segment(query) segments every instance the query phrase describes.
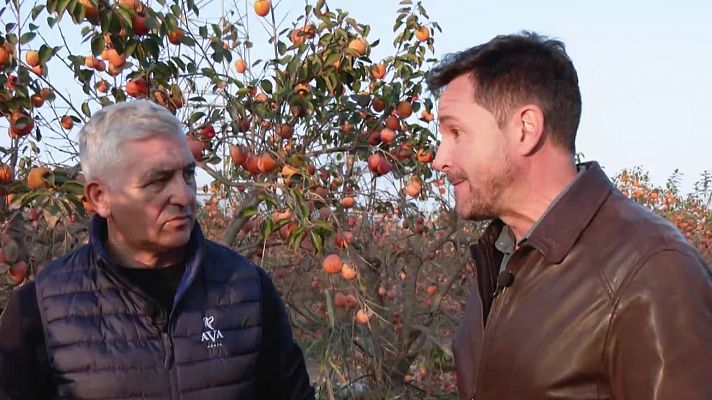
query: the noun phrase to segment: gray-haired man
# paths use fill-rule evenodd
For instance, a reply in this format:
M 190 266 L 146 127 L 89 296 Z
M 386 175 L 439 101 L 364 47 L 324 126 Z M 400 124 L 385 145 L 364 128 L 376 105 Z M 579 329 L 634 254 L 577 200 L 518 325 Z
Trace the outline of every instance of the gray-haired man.
M 17 289 L 0 319 L 0 395 L 14 399 L 79 398 L 86 399 L 202 399 L 314 399 L 301 350 L 294 342 L 281 299 L 266 273 L 232 250 L 204 238 L 195 217 L 196 197 L 195 164 L 179 121 L 165 109 L 146 100 L 111 105 L 97 112 L 80 133 L 80 159 L 86 179 L 85 196 L 96 211 L 91 223 L 89 243 L 52 262 L 39 273 L 35 280 Z

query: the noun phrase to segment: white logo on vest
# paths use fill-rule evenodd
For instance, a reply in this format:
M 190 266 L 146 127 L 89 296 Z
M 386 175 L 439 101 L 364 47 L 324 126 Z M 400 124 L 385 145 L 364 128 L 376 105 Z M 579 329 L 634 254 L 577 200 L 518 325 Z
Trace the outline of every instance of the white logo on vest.
M 224 338 L 220 330 L 213 327 L 214 318 L 213 316 L 203 317 L 204 327 L 201 339 L 201 342 L 208 342 L 207 348 L 209 349 L 222 346 L 222 342 L 218 340 Z

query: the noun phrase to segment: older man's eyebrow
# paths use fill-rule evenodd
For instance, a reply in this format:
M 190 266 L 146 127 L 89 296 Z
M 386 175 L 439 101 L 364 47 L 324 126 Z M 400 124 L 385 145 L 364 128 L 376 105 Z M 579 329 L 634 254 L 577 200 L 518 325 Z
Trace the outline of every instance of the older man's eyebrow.
M 154 178 L 163 176 L 167 176 L 173 173 L 177 170 L 185 171 L 188 170 L 195 170 L 197 166 L 196 162 L 192 161 L 177 168 L 167 167 L 158 167 L 148 170 L 143 176 L 143 180 L 149 180 Z
M 185 171 L 188 170 L 195 170 L 197 167 L 197 163 L 194 161 L 193 161 L 186 164 L 181 167 L 181 170 Z

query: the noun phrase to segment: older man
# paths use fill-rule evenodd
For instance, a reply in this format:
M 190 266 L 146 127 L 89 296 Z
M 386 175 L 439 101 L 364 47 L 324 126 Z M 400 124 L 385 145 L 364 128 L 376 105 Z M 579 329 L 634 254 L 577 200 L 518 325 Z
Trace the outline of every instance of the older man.
M 195 217 L 196 197 L 195 164 L 179 121 L 165 109 L 151 102 L 136 101 L 112 105 L 97 112 L 80 132 L 80 154 L 82 170 L 86 178 L 85 195 L 97 213 L 91 222 L 90 242 L 46 266 L 33 281 L 17 289 L 0 320 L 0 386 L 6 397 L 16 399 L 82 398 L 95 399 L 314 399 L 301 350 L 294 342 L 282 302 L 267 274 L 232 250 L 204 238 Z
M 494 219 L 472 250 L 477 272 L 475 292 L 467 304 L 460 329 L 453 341 L 461 399 L 540 399 L 697 400 L 712 399 L 712 276 L 698 253 L 671 224 L 630 200 L 617 190 L 596 162 L 575 165 L 575 138 L 582 109 L 577 74 L 561 42 L 532 34 L 501 36 L 451 57 L 433 71 L 428 81 L 433 90 L 441 92 L 438 115 L 442 139 L 433 167 L 445 172 L 454 187 L 457 212 L 463 217 L 476 220 Z

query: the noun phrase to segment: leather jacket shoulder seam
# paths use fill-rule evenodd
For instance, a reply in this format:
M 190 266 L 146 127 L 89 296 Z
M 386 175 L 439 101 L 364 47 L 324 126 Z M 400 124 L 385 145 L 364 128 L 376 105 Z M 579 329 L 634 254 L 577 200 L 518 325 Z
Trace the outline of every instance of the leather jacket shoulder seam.
M 634 264 L 636 266 L 630 270 L 625 277 L 619 288 L 614 294 L 614 298 L 611 299 L 613 302 L 609 316 L 608 325 L 606 331 L 606 335 L 601 349 L 602 353 L 601 361 L 604 371 L 607 371 L 607 350 L 609 341 L 611 334 L 614 319 L 619 305 L 624 293 L 634 279 L 652 257 L 664 252 L 671 251 L 679 252 L 679 249 L 669 246 L 663 246 L 638 258 Z
M 597 274 L 603 285 L 607 295 L 608 295 L 609 300 L 613 302 L 614 300 L 615 293 L 611 283 L 603 272 L 603 271 L 599 269 Z

